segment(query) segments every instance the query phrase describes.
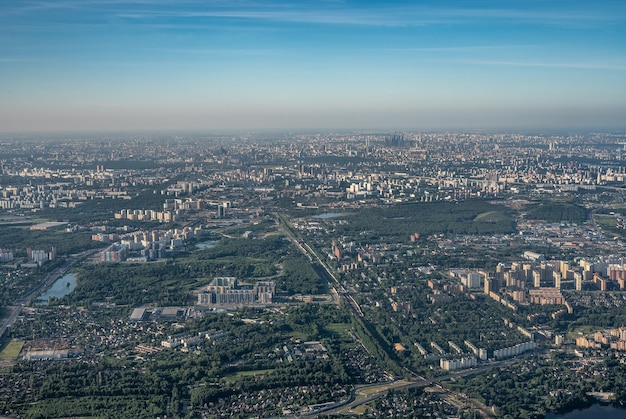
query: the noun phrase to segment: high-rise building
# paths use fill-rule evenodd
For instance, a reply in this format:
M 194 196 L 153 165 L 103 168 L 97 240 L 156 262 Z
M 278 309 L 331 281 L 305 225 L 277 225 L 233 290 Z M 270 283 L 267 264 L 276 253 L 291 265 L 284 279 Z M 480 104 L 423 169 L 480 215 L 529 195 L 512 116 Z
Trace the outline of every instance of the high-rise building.
M 583 274 L 578 272 L 577 271 L 574 275 L 575 287 L 577 291 L 581 291 L 582 290 L 582 286 Z
M 485 294 L 489 294 L 492 290 L 492 279 L 488 278 L 485 278 L 484 283 L 484 292 Z

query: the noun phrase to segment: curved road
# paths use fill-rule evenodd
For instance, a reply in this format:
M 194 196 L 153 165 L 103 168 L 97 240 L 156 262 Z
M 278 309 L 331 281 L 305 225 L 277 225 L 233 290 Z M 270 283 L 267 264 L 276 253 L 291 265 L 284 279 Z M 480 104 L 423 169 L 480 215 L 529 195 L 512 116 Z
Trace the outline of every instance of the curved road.
M 495 367 L 505 365 L 510 365 L 520 361 L 517 357 L 502 361 L 495 361 L 480 367 L 451 373 L 430 379 L 422 379 L 404 384 L 393 386 L 393 383 L 388 383 L 377 385 L 369 385 L 360 387 L 354 390 L 349 399 L 338 403 L 325 409 L 323 409 L 313 412 L 307 412 L 295 417 L 314 417 L 320 414 L 329 415 L 342 413 L 349 414 L 350 410 L 384 396 L 389 390 L 400 390 L 413 387 L 427 387 L 440 382 L 447 381 L 453 378 L 464 377 L 481 374 Z M 372 389 L 379 386 L 381 390 L 363 398 L 357 399 L 355 393 L 365 388 Z M 485 409 L 481 409 L 478 405 L 473 407 L 478 409 L 484 417 L 493 417 L 493 413 Z

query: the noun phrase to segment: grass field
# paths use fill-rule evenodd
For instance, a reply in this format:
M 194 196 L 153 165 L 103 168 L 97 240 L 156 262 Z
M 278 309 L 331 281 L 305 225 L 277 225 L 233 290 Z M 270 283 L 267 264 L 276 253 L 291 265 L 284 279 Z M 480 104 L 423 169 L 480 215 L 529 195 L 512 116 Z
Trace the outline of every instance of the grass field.
M 257 370 L 241 371 L 231 375 L 226 376 L 223 378 L 229 381 L 235 381 L 241 377 L 260 376 L 267 374 L 273 371 L 273 369 L 265 369 L 261 370 Z
M 24 341 L 14 340 L 8 342 L 6 346 L 0 352 L 0 361 L 15 360 L 18 356 L 24 344 Z
M 330 323 L 325 326 L 325 329 L 332 332 L 337 333 L 335 334 L 345 335 L 347 334 L 347 330 L 351 328 L 351 324 L 349 323 Z
M 490 212 L 485 212 L 477 215 L 474 220 L 475 221 L 492 222 L 502 222 L 507 220 L 508 219 L 507 215 L 503 214 L 502 212 L 496 211 L 488 211 Z
M 409 382 L 405 380 L 399 380 L 399 381 L 362 388 L 356 391 L 356 401 L 362 400 L 368 396 L 376 394 L 385 392 L 404 385 L 408 384 Z M 365 414 L 368 409 L 368 404 L 373 402 L 371 402 L 364 404 L 360 405 L 352 409 L 344 408 L 338 413 L 343 414 L 350 414 L 350 412 L 360 414 Z
M 360 405 L 353 409 L 352 408 L 352 412 L 355 412 L 356 414 L 363 415 L 367 413 L 368 409 L 367 404 L 362 404 L 364 405 Z
M 621 229 L 617 229 L 617 221 L 615 216 L 609 215 L 605 215 L 595 214 L 594 219 L 597 225 L 601 228 L 608 234 L 613 234 L 614 236 L 625 237 L 626 235 L 626 231 Z
M 408 384 L 409 382 L 405 380 L 400 380 L 395 382 L 366 388 L 358 390 L 358 393 L 367 396 L 390 390 Z
M 603 330 L 607 328 L 603 327 L 590 325 L 588 326 L 581 326 L 567 333 L 567 339 L 570 340 L 574 340 L 578 337 L 582 335 L 588 335 L 594 333 L 599 330 Z

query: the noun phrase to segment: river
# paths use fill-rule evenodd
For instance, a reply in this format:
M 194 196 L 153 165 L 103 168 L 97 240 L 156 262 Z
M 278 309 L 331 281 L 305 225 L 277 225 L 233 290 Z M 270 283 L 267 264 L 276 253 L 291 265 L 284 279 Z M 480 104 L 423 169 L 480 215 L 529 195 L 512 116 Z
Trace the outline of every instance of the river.
M 620 419 L 626 417 L 626 409 L 621 408 L 617 408 L 611 405 L 595 404 L 586 409 L 573 411 L 568 413 L 555 415 L 556 414 L 550 414 L 546 415 L 545 419 L 589 419 L 593 418 L 595 419 L 599 418 L 606 419 Z

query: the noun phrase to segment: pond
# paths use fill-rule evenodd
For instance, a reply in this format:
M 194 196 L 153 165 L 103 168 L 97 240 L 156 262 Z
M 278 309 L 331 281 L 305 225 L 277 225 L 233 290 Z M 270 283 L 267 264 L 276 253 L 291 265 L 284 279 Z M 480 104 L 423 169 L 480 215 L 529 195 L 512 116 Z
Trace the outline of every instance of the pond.
M 59 299 L 69 294 L 73 291 L 76 286 L 76 277 L 70 273 L 56 280 L 54 284 L 47 291 L 42 294 L 37 298 L 37 302 L 41 304 L 46 304 L 51 297 Z
M 216 244 L 216 242 L 206 242 L 202 243 L 199 243 L 195 245 L 196 248 L 202 250 L 214 248 Z

